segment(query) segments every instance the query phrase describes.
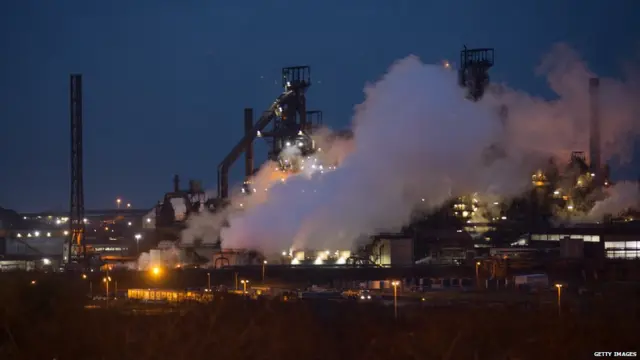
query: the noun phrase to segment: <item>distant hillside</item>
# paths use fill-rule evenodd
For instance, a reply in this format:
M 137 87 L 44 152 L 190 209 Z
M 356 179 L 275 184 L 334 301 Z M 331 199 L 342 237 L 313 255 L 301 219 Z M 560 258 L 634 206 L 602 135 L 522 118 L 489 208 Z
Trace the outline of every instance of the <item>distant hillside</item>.
M 2 228 L 9 229 L 18 228 L 22 225 L 22 220 L 18 213 L 12 210 L 0 207 L 0 221 L 2 224 Z

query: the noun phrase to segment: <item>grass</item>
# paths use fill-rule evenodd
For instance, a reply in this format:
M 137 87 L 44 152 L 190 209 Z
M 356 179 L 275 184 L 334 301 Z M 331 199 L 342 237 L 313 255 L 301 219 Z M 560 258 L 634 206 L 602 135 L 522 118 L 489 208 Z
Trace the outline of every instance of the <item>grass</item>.
M 157 360 L 202 359 L 295 359 L 299 360 L 364 359 L 374 360 L 381 359 L 580 359 L 591 358 L 594 351 L 637 351 L 637 335 L 640 328 L 637 299 L 608 297 L 592 302 L 586 314 L 566 309 L 560 317 L 555 306 L 537 307 L 533 310 L 466 306 L 448 307 L 401 308 L 399 320 L 393 319 L 393 309 L 372 304 L 256 301 L 248 301 L 227 295 L 211 304 L 191 306 L 179 312 L 156 315 L 130 315 L 117 310 L 85 310 L 82 285 L 58 280 L 40 280 L 34 286 L 24 279 L 3 277 L 0 283 L 0 318 L 3 328 L 0 338 L 0 359 L 115 359 Z

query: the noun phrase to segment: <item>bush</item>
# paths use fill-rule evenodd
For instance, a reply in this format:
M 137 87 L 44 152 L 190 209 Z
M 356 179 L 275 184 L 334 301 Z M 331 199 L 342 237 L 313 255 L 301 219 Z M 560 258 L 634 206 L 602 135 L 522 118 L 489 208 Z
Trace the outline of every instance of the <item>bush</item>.
M 634 351 L 639 329 L 636 304 L 631 300 L 627 305 L 608 306 L 604 303 L 596 304 L 585 314 L 566 311 L 560 317 L 553 303 L 533 310 L 498 308 L 445 307 L 401 308 L 398 321 L 393 318 L 393 308 L 359 303 L 255 301 L 226 296 L 207 305 L 192 305 L 174 309 L 170 307 L 153 307 L 162 311 L 154 315 L 138 315 L 113 308 L 106 310 L 86 310 L 83 293 L 76 284 L 61 280 L 41 281 L 32 286 L 27 278 L 4 281 L 0 304 L 4 329 L 0 351 L 0 359 L 135 359 L 139 360 L 186 359 L 302 359 L 306 360 L 357 359 L 582 359 L 591 357 L 593 351 Z

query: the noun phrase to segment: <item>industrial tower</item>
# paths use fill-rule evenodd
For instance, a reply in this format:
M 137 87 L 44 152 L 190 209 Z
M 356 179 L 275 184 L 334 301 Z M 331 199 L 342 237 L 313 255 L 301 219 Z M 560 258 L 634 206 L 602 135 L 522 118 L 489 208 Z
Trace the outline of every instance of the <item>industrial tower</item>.
M 467 89 L 467 98 L 473 101 L 477 101 L 481 99 L 490 80 L 488 71 L 494 64 L 494 49 L 490 48 L 468 49 L 465 45 L 460 55 L 459 85 Z
M 282 76 L 283 92 L 260 117 L 256 123 L 253 122 L 253 110 L 248 108 L 244 112 L 244 136 L 221 162 L 218 167 L 218 199 L 222 201 L 229 197 L 229 170 L 242 153 L 245 152 L 245 178 L 251 177 L 255 171 L 253 167 L 253 142 L 258 136 L 267 140 L 270 150 L 268 156 L 270 160 L 279 161 L 280 153 L 285 147 L 296 145 L 303 154 L 313 151 L 313 144 L 310 137 L 311 132 L 322 123 L 322 113 L 318 111 L 306 111 L 306 91 L 311 85 L 310 66 L 296 66 L 282 68 Z M 266 128 L 271 124 L 272 128 Z
M 69 227 L 70 237 L 65 256 L 65 263 L 79 262 L 85 259 L 86 255 L 86 245 L 84 239 L 85 228 L 84 215 L 83 161 L 83 130 L 82 107 L 82 74 L 72 74 L 70 77 L 70 112 L 71 134 L 71 177 Z

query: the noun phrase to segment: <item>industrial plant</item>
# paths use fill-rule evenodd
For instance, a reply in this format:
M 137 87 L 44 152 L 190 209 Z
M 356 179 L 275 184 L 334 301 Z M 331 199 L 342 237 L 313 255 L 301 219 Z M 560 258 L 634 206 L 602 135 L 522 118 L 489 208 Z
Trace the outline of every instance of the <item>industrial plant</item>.
M 269 185 L 305 174 L 339 171 L 341 164 L 333 159 L 323 163 L 322 153 L 329 151 L 333 142 L 354 140 L 353 131 L 333 131 L 323 135 L 324 150 L 317 142 L 323 127 L 323 111 L 309 110 L 307 97 L 312 83 L 309 65 L 282 68 L 282 92 L 255 121 L 253 108 L 244 108 L 244 135 L 218 165 L 217 193 L 207 192 L 199 181 L 190 180 L 186 189 L 182 187 L 179 175 L 174 176 L 173 186 L 153 208 L 140 211 L 124 207 L 107 214 L 87 214 L 84 207 L 82 148 L 82 77 L 78 73 L 70 76 L 71 136 L 71 194 L 69 214 L 27 214 L 13 222 L 31 221 L 28 225 L 5 226 L 3 233 L 3 268 L 35 268 L 57 264 L 56 268 L 68 269 L 107 266 L 120 266 L 137 269 L 153 266 L 211 268 L 248 266 L 325 267 L 410 267 L 444 264 L 454 265 L 473 264 L 490 259 L 543 263 L 552 259 L 632 259 L 640 257 L 640 250 L 633 208 L 621 212 L 589 216 L 597 203 L 605 200 L 607 190 L 613 186 L 607 165 L 602 162 L 599 96 L 600 80 L 594 77 L 587 83 L 590 98 L 589 121 L 589 150 L 576 149 L 569 159 L 550 158 L 547 165 L 531 174 L 530 189 L 514 199 L 502 199 L 479 193 L 451 197 L 442 207 L 426 211 L 417 206 L 410 221 L 401 229 L 364 235 L 347 248 L 283 248 L 271 253 L 252 248 L 229 248 L 220 232 L 229 225 L 228 217 L 244 213 L 246 205 L 268 190 L 255 184 L 262 170 L 254 164 L 254 141 L 265 141 L 268 145 Z M 478 102 L 488 93 L 498 89 L 489 80 L 489 71 L 494 65 L 494 49 L 465 49 L 459 55 L 458 85 L 465 90 L 467 101 Z M 197 233 L 188 241 L 184 241 L 185 231 L 193 219 L 204 214 L 215 216 L 220 225 L 206 238 Z M 228 172 L 244 153 L 244 180 L 236 192 L 232 191 Z M 483 158 L 488 164 L 506 156 L 499 143 L 486 149 Z M 496 110 L 504 123 L 509 123 L 509 107 L 502 105 Z M 115 240 L 101 240 L 97 234 L 108 234 Z

